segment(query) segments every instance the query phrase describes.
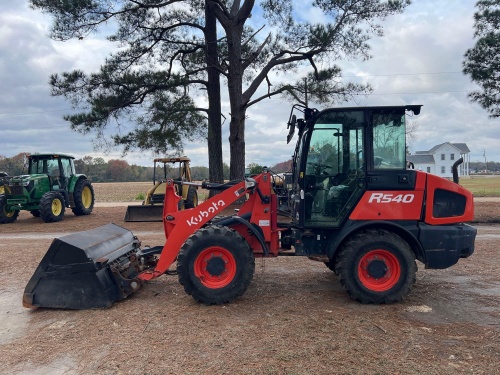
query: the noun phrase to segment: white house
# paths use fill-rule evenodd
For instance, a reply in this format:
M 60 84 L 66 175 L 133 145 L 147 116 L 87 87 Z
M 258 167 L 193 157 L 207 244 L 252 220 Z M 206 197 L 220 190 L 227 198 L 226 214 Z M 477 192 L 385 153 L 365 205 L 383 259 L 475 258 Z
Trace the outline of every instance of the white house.
M 470 153 L 468 146 L 464 143 L 454 143 L 446 142 L 435 146 L 428 151 L 418 151 L 413 155 L 407 155 L 407 161 L 412 162 L 416 169 L 437 175 L 441 177 L 452 177 L 452 167 L 455 162 L 462 157 L 464 161 L 459 168 L 459 176 L 469 175 Z

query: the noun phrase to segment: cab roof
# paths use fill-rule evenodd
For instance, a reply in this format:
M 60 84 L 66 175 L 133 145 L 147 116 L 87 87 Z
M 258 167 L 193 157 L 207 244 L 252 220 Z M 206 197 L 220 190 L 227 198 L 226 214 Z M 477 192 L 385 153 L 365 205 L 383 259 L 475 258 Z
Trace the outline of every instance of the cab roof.
M 32 159 L 55 159 L 62 158 L 75 159 L 73 156 L 65 154 L 55 153 L 40 153 L 38 154 L 33 154 L 29 155 L 29 158 Z

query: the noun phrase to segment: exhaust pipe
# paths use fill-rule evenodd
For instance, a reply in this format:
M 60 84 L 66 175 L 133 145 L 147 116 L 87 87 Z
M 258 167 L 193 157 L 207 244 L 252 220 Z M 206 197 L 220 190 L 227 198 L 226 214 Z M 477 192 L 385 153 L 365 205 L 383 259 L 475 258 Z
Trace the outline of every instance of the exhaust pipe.
M 459 159 L 453 164 L 452 169 L 453 178 L 453 182 L 457 184 L 459 183 L 458 166 L 463 163 L 463 159 L 462 157 Z

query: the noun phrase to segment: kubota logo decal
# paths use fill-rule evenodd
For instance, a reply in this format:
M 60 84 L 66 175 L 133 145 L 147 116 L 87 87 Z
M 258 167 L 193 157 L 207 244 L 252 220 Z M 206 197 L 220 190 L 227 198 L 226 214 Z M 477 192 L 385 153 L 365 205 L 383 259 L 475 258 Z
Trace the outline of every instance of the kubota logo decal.
M 414 194 L 396 194 L 398 195 L 393 194 L 377 193 L 372 193 L 368 201 L 368 203 L 376 202 L 377 203 L 410 203 L 414 200 L 415 196 Z
M 191 226 L 199 224 L 211 214 L 218 212 L 220 208 L 225 206 L 225 202 L 222 200 L 217 201 L 219 202 L 212 202 L 212 206 L 207 209 L 208 210 L 200 211 L 200 213 L 196 216 L 192 216 L 187 222 L 188 225 Z

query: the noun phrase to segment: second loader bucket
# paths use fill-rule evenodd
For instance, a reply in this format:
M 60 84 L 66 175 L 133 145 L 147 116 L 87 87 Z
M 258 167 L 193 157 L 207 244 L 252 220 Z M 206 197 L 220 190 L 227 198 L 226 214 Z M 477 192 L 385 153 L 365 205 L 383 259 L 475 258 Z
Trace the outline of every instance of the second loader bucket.
M 131 205 L 127 207 L 124 219 L 125 222 L 162 222 L 163 205 Z
M 114 302 L 125 298 L 140 287 L 141 281 L 134 278 L 134 270 L 130 262 L 140 250 L 140 243 L 129 230 L 114 224 L 108 224 L 98 228 L 69 235 L 54 239 L 51 245 L 25 288 L 23 299 L 23 306 L 31 308 L 44 307 L 53 308 L 76 309 L 102 308 L 111 306 Z M 122 277 L 125 271 L 128 277 Z

